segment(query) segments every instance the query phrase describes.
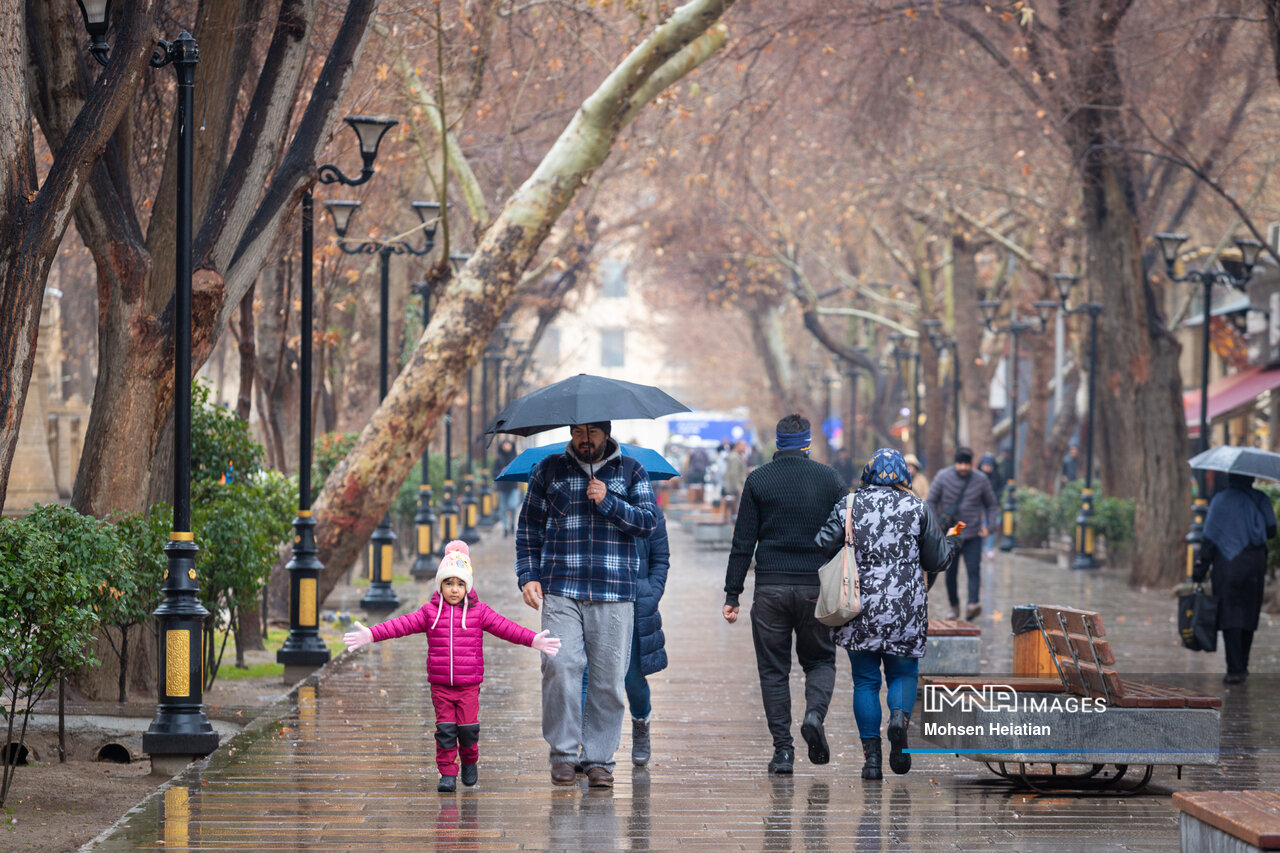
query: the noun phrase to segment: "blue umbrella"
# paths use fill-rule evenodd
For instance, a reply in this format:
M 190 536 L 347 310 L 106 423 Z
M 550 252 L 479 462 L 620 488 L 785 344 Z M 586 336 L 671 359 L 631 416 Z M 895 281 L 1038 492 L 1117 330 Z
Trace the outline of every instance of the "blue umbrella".
M 516 457 L 494 478 L 495 482 L 527 482 L 534 467 L 542 460 L 548 457 L 565 451 L 566 444 L 552 444 L 526 449 Z M 619 442 L 622 453 L 637 460 L 645 470 L 651 480 L 665 480 L 678 476 L 679 472 L 658 451 Z

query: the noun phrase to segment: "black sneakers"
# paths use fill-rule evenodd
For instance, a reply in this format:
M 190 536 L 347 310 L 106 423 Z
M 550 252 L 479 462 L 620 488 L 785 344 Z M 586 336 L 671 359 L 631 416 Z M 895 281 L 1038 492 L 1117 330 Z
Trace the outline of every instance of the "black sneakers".
M 456 793 L 456 776 L 441 775 L 436 791 L 440 793 Z
M 808 756 L 811 763 L 815 765 L 823 765 L 828 763 L 830 759 L 829 748 L 821 719 L 816 711 L 809 711 L 805 716 L 800 732 L 808 747 Z
M 788 775 L 793 773 L 794 759 L 794 749 L 787 747 L 780 747 L 775 749 L 774 755 L 768 766 L 768 770 L 770 774 L 777 774 Z
M 893 772 L 900 775 L 908 772 L 911 767 L 911 755 L 902 751 L 908 746 L 907 739 L 909 723 L 909 716 L 900 709 L 896 709 L 891 712 L 887 733 L 891 746 L 889 765 Z
M 464 764 L 461 765 L 461 780 L 464 785 L 469 787 L 477 784 L 478 778 L 478 766 L 475 764 Z

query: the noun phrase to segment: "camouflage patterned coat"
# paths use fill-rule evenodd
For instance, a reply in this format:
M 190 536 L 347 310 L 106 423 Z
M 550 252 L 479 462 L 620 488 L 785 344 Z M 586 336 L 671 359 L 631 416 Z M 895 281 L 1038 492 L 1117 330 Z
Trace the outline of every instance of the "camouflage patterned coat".
M 944 571 L 959 551 L 959 537 L 946 537 L 926 504 L 914 494 L 896 487 L 866 486 L 838 501 L 814 540 L 828 559 L 838 554 L 844 539 L 845 502 L 852 501 L 852 533 L 861 589 L 862 613 L 832 633 L 836 643 L 847 648 L 918 658 L 924 654 L 927 632 L 926 572 L 933 574 Z

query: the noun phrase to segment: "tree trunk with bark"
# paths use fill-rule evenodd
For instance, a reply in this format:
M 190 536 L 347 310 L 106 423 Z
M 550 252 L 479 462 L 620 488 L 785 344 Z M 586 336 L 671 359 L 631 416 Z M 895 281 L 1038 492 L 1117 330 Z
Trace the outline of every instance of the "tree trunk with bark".
M 619 133 L 647 103 L 702 62 L 726 42 L 726 31 L 716 23 L 732 4 L 732 0 L 696 0 L 678 8 L 621 62 L 586 100 L 534 172 L 508 200 L 492 225 L 484 232 L 464 269 L 450 282 L 416 348 L 350 454 L 331 473 L 314 505 L 319 560 L 325 565 L 319 587 L 321 599 L 336 585 L 388 508 L 471 367 L 477 362 L 514 294 L 524 271 L 558 218 L 597 167 L 603 163 Z
M 1175 582 L 1182 572 L 1182 533 L 1189 523 L 1190 483 L 1186 462 L 1188 455 L 1178 363 L 1180 345 L 1165 324 L 1161 303 L 1144 263 L 1136 202 L 1137 162 L 1123 147 L 1131 138 L 1124 119 L 1125 96 L 1116 57 L 1113 21 L 1094 25 L 1098 31 L 1091 40 L 1094 49 L 1073 54 L 1079 65 L 1073 71 L 1077 102 L 1093 106 L 1077 110 L 1070 118 L 1069 140 L 1076 159 L 1081 164 L 1087 271 L 1106 310 L 1099 322 L 1100 345 L 1097 412 L 1102 412 L 1095 448 L 1100 459 L 1103 492 L 1135 500 L 1135 552 L 1131 582 L 1152 585 Z
M 976 253 L 972 244 L 962 232 L 953 229 L 951 235 L 955 321 L 956 359 L 962 382 L 962 400 L 968 432 L 968 446 L 980 455 L 989 452 L 997 456 L 992 433 L 992 421 L 989 403 L 989 375 L 981 357 L 982 317 L 978 304 L 980 298 L 978 288 Z
M 260 68 L 254 69 L 256 90 L 234 140 L 229 133 L 258 21 L 248 18 L 266 11 L 240 4 L 203 5 L 194 32 L 200 44 L 195 111 L 207 130 L 196 135 L 194 216 L 197 229 L 193 251 L 198 269 L 193 284 L 193 371 L 202 364 L 269 256 L 283 222 L 315 178 L 315 160 L 339 114 L 341 102 L 376 3 L 372 0 L 351 1 L 292 140 L 288 136 L 315 17 L 314 0 L 284 0 L 275 11 L 275 32 Z M 139 510 L 148 493 L 147 483 L 168 480 L 167 467 L 154 464 L 172 408 L 173 171 L 167 164 L 147 231 L 133 218 L 128 167 L 121 158 L 106 158 L 77 211 L 77 224 L 100 270 L 99 376 L 72 502 L 79 510 L 99 516 L 114 510 Z M 166 164 L 174 161 L 172 138 Z
M 61 73 L 40 81 L 52 86 L 74 81 L 84 58 L 78 37 L 81 28 L 69 4 L 9 3 L 0 8 L 0 232 L 6 237 L 0 250 L 0 508 L 3 504 L 34 360 L 45 285 L 52 262 L 99 154 L 121 121 L 139 87 L 150 50 L 149 31 L 154 4 L 147 2 L 130 3 L 119 18 L 113 63 L 101 73 L 99 84 L 85 97 L 65 97 L 55 106 L 62 120 L 56 131 L 40 121 L 55 158 L 42 185 L 38 185 L 32 118 L 51 112 L 49 89 L 34 91 L 28 85 L 29 44 L 41 44 L 68 52 Z

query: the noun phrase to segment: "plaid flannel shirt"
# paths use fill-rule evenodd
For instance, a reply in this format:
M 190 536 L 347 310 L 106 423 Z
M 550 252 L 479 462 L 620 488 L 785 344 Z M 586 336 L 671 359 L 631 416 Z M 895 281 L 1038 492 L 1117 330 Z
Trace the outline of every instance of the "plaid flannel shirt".
M 634 472 L 628 484 L 620 457 L 616 455 L 596 469 L 596 478 L 606 483 L 607 495 L 597 506 L 586 497 L 588 475 L 568 453 L 545 458 L 531 472 L 527 494 L 521 510 L 516 542 L 516 573 L 519 587 L 533 580 L 542 583 L 543 592 L 573 599 L 605 602 L 634 600 L 639 563 L 636 538 L 647 538 L 656 526 L 657 508 L 648 475 L 638 463 L 626 466 Z

